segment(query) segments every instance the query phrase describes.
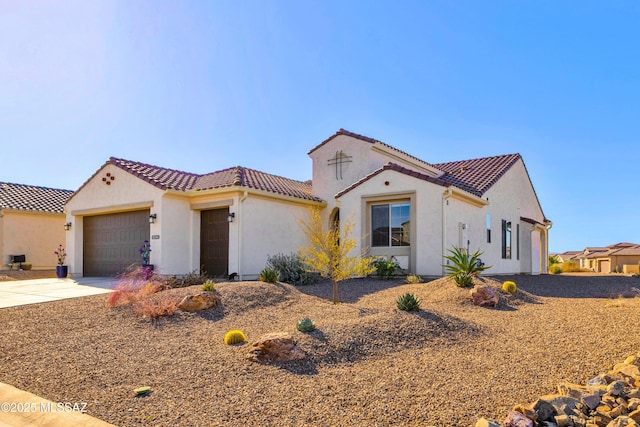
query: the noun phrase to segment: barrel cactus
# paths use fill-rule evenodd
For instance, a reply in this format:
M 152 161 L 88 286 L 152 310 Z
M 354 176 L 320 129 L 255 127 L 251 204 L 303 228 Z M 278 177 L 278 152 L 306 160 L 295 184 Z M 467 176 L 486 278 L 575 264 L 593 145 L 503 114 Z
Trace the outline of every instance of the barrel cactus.
M 507 293 L 512 294 L 516 293 L 517 289 L 515 282 L 511 281 L 505 281 L 502 285 L 502 290 Z
M 228 345 L 231 345 L 241 343 L 246 341 L 247 339 L 244 333 L 240 330 L 230 330 L 225 334 L 224 339 L 224 343 Z
M 420 300 L 414 295 L 410 293 L 406 293 L 398 298 L 396 302 L 398 309 L 406 311 L 414 311 L 419 310 L 420 306 Z
M 304 332 L 310 332 L 314 330 L 315 330 L 315 325 L 312 319 L 308 318 L 303 318 L 297 321 L 296 327 L 299 331 Z

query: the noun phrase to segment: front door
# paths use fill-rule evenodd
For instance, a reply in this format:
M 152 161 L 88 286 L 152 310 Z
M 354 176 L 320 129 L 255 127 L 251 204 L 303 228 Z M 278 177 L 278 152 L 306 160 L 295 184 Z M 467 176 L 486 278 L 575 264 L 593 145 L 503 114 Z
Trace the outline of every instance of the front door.
M 201 210 L 201 234 L 200 259 L 201 271 L 212 277 L 224 277 L 228 275 L 229 226 L 227 219 L 229 212 L 228 208 Z

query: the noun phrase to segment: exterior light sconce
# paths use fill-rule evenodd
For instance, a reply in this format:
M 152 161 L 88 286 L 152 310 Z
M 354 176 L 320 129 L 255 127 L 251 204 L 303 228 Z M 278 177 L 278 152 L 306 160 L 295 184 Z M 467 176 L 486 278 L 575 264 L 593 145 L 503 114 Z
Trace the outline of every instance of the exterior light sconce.
M 235 217 L 235 212 L 231 212 L 231 214 L 230 212 L 227 218 L 227 220 L 229 223 L 233 222 L 233 221 Z
M 72 223 L 70 222 L 66 223 L 65 222 L 64 227 L 65 231 L 69 231 L 71 229 Z
M 154 224 L 155 223 L 157 218 L 157 214 L 154 213 L 154 214 L 149 215 L 149 222 L 150 224 Z

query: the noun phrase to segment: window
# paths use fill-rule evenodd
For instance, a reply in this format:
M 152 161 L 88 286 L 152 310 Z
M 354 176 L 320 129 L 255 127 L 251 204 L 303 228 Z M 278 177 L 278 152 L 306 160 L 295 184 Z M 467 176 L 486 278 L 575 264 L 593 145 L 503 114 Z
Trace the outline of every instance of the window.
M 489 214 L 487 214 L 486 224 L 487 234 L 487 243 L 491 243 L 491 215 Z
M 410 203 L 391 203 L 387 204 L 372 205 L 371 210 L 371 225 L 372 247 L 406 246 L 410 245 Z
M 502 219 L 502 259 L 511 259 L 511 222 Z

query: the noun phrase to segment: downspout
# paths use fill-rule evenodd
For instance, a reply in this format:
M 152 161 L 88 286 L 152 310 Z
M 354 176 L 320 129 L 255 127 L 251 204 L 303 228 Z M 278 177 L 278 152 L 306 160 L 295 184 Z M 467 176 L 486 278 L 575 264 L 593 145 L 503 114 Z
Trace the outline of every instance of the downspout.
M 243 196 L 239 199 L 238 210 L 238 251 L 237 260 L 239 280 L 241 281 L 243 280 L 242 257 L 242 231 L 243 221 L 242 217 L 241 212 L 242 211 L 241 206 L 248 196 L 248 191 L 245 190 Z
M 549 272 L 549 267 L 548 263 L 549 257 L 549 231 L 552 227 L 553 226 L 553 222 L 549 220 L 548 219 L 545 225 L 546 231 L 546 236 L 545 240 L 546 244 L 546 252 L 544 262 L 545 269 L 545 273 Z
M 441 223 L 442 227 L 441 236 L 442 241 L 441 243 L 442 247 L 441 258 L 442 268 L 441 272 L 442 276 L 446 276 L 445 272 L 444 259 L 446 249 L 445 245 L 446 239 L 446 220 L 445 207 L 448 200 L 452 195 L 452 191 L 450 187 L 443 193 L 442 204 L 442 219 Z

